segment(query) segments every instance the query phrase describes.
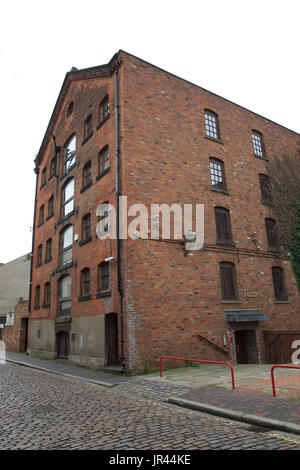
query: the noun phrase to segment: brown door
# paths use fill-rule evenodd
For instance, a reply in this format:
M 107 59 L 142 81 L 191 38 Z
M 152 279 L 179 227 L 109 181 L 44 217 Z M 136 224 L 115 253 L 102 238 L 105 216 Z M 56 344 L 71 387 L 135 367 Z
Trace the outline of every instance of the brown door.
M 22 318 L 21 321 L 20 343 L 20 352 L 25 352 L 27 351 L 27 347 L 28 329 L 28 318 Z
M 106 334 L 107 356 L 107 364 L 110 365 L 119 363 L 118 346 L 118 318 L 117 314 L 112 313 L 106 315 Z
M 57 357 L 60 358 L 67 358 L 69 354 L 69 334 L 65 332 L 59 332 L 57 335 Z
M 236 331 L 235 334 L 236 351 L 237 357 L 237 363 L 240 364 L 244 364 L 248 363 L 247 350 L 247 332 L 245 331 Z

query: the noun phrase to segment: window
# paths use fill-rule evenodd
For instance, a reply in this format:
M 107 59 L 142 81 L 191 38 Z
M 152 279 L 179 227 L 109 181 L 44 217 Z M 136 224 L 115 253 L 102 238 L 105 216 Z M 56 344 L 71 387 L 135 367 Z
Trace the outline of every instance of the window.
M 73 135 L 68 141 L 64 147 L 64 173 L 67 173 L 75 163 L 76 142 L 76 135 Z
M 44 222 L 44 206 L 43 204 L 40 208 L 39 217 L 39 225 L 43 224 Z
M 83 187 L 87 187 L 86 186 L 91 184 L 92 182 L 91 164 L 91 161 L 90 161 L 84 166 L 83 171 Z
M 226 262 L 222 262 L 220 265 L 221 284 L 222 292 L 222 300 L 234 300 L 238 298 L 237 293 L 236 275 L 235 266 L 233 263 Z
M 36 286 L 35 291 L 35 306 L 36 308 L 40 307 L 40 286 L 38 286 L 40 285 Z
M 257 131 L 252 130 L 252 138 L 254 149 L 254 154 L 257 156 L 262 157 L 266 156 L 264 154 L 264 146 L 263 141 L 262 134 Z
M 70 225 L 61 232 L 60 247 L 60 262 L 61 266 L 72 262 L 72 253 L 73 231 L 73 227 L 74 226 Z
M 62 277 L 59 281 L 58 292 L 58 315 L 61 316 L 67 316 L 71 314 L 71 288 L 72 282 L 70 274 Z
M 72 100 L 68 105 L 67 112 L 67 117 L 70 117 L 72 113 L 74 108 L 74 104 Z
M 74 210 L 74 178 L 71 178 L 73 179 L 67 181 L 63 188 L 62 193 L 62 217 L 66 217 L 69 214 Z
M 51 238 L 47 240 L 46 245 L 46 257 L 45 261 L 47 261 L 47 262 L 52 260 L 52 240 Z
M 83 241 L 88 240 L 91 236 L 91 219 L 90 214 L 87 214 L 83 217 L 82 222 L 82 239 Z
M 109 115 L 109 98 L 107 95 L 101 102 L 99 108 L 99 123 L 103 122 Z
M 48 203 L 48 218 L 54 215 L 54 197 L 53 195 L 49 198 Z
M 206 136 L 216 139 L 220 139 L 220 134 L 219 129 L 218 118 L 217 114 L 211 111 L 207 110 L 205 110 L 205 118 Z
M 55 156 L 51 161 L 50 166 L 50 178 L 56 175 L 56 171 L 57 159 Z
M 109 168 L 109 155 L 108 146 L 106 146 L 100 151 L 99 156 L 99 174 L 101 174 L 106 170 Z
M 210 167 L 211 181 L 211 185 L 212 189 L 222 190 L 225 191 L 226 189 L 225 177 L 224 172 L 224 166 L 223 162 L 219 160 L 214 158 L 210 158 Z
M 42 264 L 42 244 L 40 244 L 37 249 L 37 264 L 38 266 Z
M 90 114 L 86 120 L 85 119 L 84 130 L 84 138 L 87 139 L 93 135 L 92 114 L 91 116 Z
M 286 300 L 288 299 L 285 282 L 284 272 L 282 268 L 278 267 L 273 267 L 272 270 L 273 282 L 274 288 L 274 292 L 276 300 Z
M 259 174 L 260 185 L 262 198 L 262 202 L 266 203 L 267 204 L 272 204 L 272 194 L 270 177 L 266 175 L 262 174 Z
M 110 289 L 109 288 L 109 263 L 108 262 L 102 263 L 101 263 L 98 268 L 98 292 L 99 292 Z
M 41 186 L 43 186 L 47 183 L 46 182 L 47 168 L 44 168 L 42 171 L 42 177 Z
M 44 286 L 44 303 L 45 305 L 49 305 L 50 303 L 50 282 L 46 282 Z
M 277 248 L 279 247 L 278 238 L 276 221 L 270 218 L 266 218 L 265 221 L 265 222 L 267 237 L 269 248 Z
M 228 210 L 224 208 L 219 207 L 215 207 L 215 215 L 216 227 L 217 239 L 217 243 L 232 243 L 232 239 L 230 223 L 230 215 Z
M 90 269 L 86 268 L 81 271 L 81 290 L 80 292 L 81 296 L 89 295 L 90 293 Z
M 110 202 L 106 201 L 101 204 L 101 215 L 98 216 L 97 231 L 97 236 L 99 237 L 103 236 L 106 232 L 109 232 L 109 224 L 110 220 L 109 213 L 109 203 Z

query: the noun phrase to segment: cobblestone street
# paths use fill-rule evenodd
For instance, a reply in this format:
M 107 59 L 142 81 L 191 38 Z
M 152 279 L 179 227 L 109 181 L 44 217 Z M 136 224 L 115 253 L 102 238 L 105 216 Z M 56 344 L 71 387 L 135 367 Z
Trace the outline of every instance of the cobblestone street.
M 140 378 L 133 378 L 128 382 L 110 389 L 8 363 L 0 366 L 0 398 L 1 450 L 8 449 L 112 449 L 120 450 L 165 449 L 193 450 L 198 449 L 300 449 L 300 438 L 277 432 L 252 432 L 250 426 L 173 406 L 166 403 L 167 397 L 181 394 L 191 389 L 167 384 L 161 384 Z

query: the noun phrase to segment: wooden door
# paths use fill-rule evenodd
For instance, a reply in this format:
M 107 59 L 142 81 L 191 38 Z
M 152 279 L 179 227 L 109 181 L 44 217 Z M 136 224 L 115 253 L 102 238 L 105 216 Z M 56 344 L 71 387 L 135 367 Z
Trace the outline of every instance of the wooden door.
M 57 335 L 57 357 L 60 358 L 67 358 L 69 354 L 69 337 L 68 333 L 64 332 L 59 332 Z
M 107 364 L 110 365 L 119 363 L 118 346 L 118 318 L 117 314 L 112 313 L 106 315 L 106 331 L 107 353 Z
M 235 334 L 235 342 L 236 346 L 237 362 L 239 364 L 244 364 L 248 363 L 247 350 L 247 332 L 245 331 L 236 331 Z

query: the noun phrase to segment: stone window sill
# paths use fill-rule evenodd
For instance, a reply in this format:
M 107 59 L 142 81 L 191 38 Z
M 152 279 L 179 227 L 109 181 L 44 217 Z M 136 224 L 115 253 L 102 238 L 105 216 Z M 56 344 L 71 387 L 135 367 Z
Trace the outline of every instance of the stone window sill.
M 88 183 L 80 189 L 80 193 L 82 193 L 91 186 L 92 186 L 92 181 L 91 181 Z
M 107 173 L 110 171 L 110 167 L 107 168 L 102 172 L 96 176 L 96 180 L 98 181 L 100 179 Z
M 292 303 L 288 300 L 274 300 L 274 303 L 277 304 L 289 304 Z
M 55 272 L 58 273 L 62 271 L 66 270 L 72 267 L 73 266 L 73 262 L 71 262 L 69 263 L 58 267 Z
M 102 127 L 103 124 L 109 119 L 110 115 L 109 113 L 97 126 L 96 128 L 97 130 L 101 127 Z
M 223 304 L 241 304 L 241 301 L 237 299 L 233 300 L 235 299 L 231 300 L 224 300 L 224 299 L 220 302 Z
M 106 297 L 111 296 L 111 290 L 104 290 L 100 292 L 97 292 L 96 294 L 96 298 Z
M 229 192 L 227 190 L 214 188 L 214 187 L 209 188 L 211 189 L 211 191 L 219 193 L 226 195 L 229 195 Z
M 206 138 L 217 143 L 224 145 L 224 142 L 220 139 L 217 138 L 217 139 L 206 135 L 205 138 Z
M 81 302 L 87 301 L 91 299 L 91 294 L 86 294 L 88 295 L 83 295 L 78 297 L 78 301 Z
M 88 243 L 92 240 L 92 237 L 91 236 L 86 239 L 79 242 L 79 246 L 82 246 Z
M 90 134 L 82 141 L 82 145 L 83 145 L 93 136 L 93 132 L 92 130 L 91 134 Z
M 54 215 L 54 213 L 51 213 L 50 215 L 46 217 L 46 221 L 50 220 Z

